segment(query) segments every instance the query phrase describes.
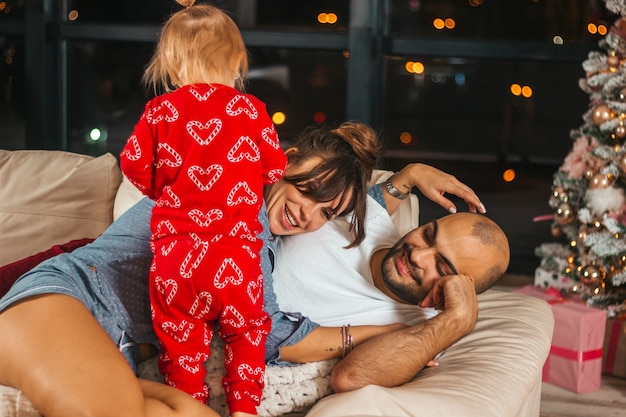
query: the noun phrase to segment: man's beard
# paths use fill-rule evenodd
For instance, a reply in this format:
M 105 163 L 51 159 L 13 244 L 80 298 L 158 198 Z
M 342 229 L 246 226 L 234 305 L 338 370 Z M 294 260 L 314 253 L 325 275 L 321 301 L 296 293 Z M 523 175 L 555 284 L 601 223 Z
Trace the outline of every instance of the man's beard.
M 383 282 L 388 289 L 399 298 L 410 304 L 417 304 L 423 300 L 424 296 L 420 294 L 420 287 L 418 287 L 416 282 L 412 280 L 409 283 L 403 282 L 404 277 L 399 274 L 393 256 L 404 251 L 403 245 L 401 243 L 394 245 L 384 258 L 383 260 L 381 269 Z

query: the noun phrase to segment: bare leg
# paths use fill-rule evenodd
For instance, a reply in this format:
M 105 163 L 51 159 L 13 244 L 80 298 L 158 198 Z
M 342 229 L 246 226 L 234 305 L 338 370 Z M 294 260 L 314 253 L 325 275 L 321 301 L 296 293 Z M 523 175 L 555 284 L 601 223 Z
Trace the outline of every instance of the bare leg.
M 74 298 L 56 294 L 31 298 L 16 304 L 0 314 L 0 384 L 12 386 L 21 390 L 46 417 L 84 416 L 95 417 L 118 417 L 122 415 L 132 417 L 176 416 L 181 415 L 215 417 L 216 413 L 179 391 L 146 381 L 141 383 L 135 376 L 116 346 L 84 305 Z

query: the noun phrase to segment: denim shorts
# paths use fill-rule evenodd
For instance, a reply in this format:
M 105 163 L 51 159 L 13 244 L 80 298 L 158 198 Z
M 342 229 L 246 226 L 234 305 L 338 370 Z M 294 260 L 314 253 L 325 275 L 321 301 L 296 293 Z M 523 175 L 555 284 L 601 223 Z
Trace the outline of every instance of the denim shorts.
M 65 259 L 72 255 L 62 254 L 43 263 L 18 279 L 5 296 L 0 301 L 0 312 L 18 302 L 38 295 L 49 294 L 63 294 L 79 300 L 90 311 L 113 341 L 118 345 L 121 351 L 135 372 L 141 359 L 138 346 L 130 337 L 124 328 L 124 322 L 120 323 L 120 312 L 115 310 L 115 304 L 106 298 L 97 273 L 88 265 L 78 267 Z M 68 274 L 67 265 L 72 265 L 73 271 Z M 62 265 L 65 270 L 57 267 Z

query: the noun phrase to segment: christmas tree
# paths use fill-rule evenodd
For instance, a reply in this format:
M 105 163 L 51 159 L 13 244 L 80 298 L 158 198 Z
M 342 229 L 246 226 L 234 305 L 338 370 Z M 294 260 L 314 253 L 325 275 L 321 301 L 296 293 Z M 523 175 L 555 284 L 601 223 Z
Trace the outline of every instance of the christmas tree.
M 559 281 L 558 287 L 565 291 L 578 292 L 589 306 L 606 309 L 610 318 L 626 312 L 626 64 L 626 0 L 605 0 L 607 9 L 619 16 L 607 34 L 599 43 L 600 51 L 591 51 L 582 66 L 587 76 L 579 81 L 580 88 L 590 96 L 589 108 L 583 115 L 584 124 L 569 133 L 574 143 L 571 150 L 554 176 L 549 205 L 553 210 L 551 233 L 559 242 L 544 243 L 536 249 L 536 253 L 542 260 L 536 272 L 535 285 L 550 286 L 550 280 L 542 281 L 541 276 L 551 275 L 553 283 Z

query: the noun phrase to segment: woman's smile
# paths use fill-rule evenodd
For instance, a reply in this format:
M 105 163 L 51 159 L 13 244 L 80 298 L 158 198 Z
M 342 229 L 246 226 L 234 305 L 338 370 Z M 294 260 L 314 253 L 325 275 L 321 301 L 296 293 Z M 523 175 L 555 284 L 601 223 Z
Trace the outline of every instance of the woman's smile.
M 285 219 L 288 224 L 293 227 L 298 227 L 298 223 L 296 221 L 293 215 L 291 214 L 287 205 L 285 205 L 284 208 Z

